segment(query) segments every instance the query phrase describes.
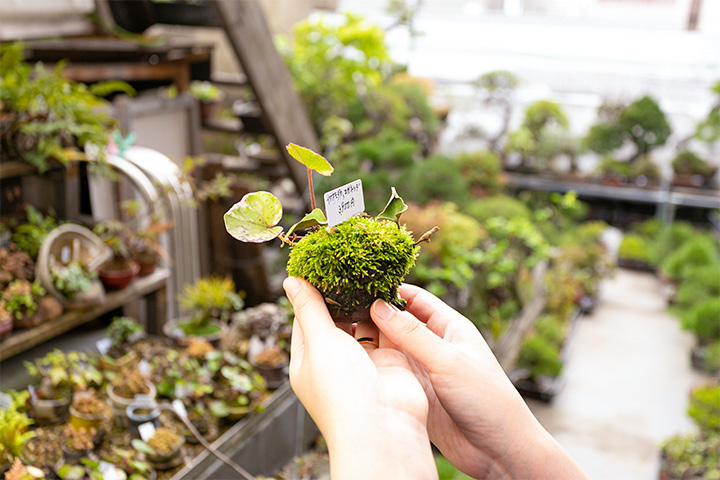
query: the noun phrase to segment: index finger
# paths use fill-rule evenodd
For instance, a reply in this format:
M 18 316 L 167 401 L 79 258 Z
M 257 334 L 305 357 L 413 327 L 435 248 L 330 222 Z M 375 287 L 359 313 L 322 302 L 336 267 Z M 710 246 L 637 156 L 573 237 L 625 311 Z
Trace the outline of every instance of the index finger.
M 449 324 L 454 324 L 454 328 L 458 328 L 470 332 L 477 333 L 476 327 L 466 318 L 433 294 L 419 287 L 409 284 L 402 284 L 399 289 L 400 296 L 407 301 L 407 305 L 406 310 L 412 314 L 419 320 L 427 325 L 429 329 L 442 338 Z

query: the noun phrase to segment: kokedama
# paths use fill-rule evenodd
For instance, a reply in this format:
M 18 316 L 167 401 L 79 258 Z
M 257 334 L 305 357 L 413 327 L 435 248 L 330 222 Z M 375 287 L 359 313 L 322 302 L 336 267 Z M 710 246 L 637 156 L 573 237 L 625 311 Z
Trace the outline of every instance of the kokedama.
M 406 303 L 399 297 L 398 288 L 414 263 L 419 250 L 418 243 L 429 240 L 435 228 L 416 241 L 399 221 L 400 216 L 408 207 L 393 188 L 390 200 L 383 211 L 375 218 L 362 213 L 329 227 L 325 214 L 315 206 L 311 173 L 312 169 L 328 177 L 334 170 L 323 157 L 308 149 L 290 143 L 287 148 L 292 157 L 307 166 L 312 207 L 312 211 L 284 233 L 278 223 L 282 216 L 282 208 L 278 199 L 269 192 L 255 192 L 246 195 L 224 215 L 226 228 L 231 235 L 240 241 L 260 243 L 278 238 L 291 248 L 287 269 L 289 275 L 304 278 L 316 287 L 323 295 L 335 322 L 356 322 L 369 318 L 369 306 L 377 299 L 382 299 L 402 309 Z M 301 238 L 296 232 L 308 230 Z

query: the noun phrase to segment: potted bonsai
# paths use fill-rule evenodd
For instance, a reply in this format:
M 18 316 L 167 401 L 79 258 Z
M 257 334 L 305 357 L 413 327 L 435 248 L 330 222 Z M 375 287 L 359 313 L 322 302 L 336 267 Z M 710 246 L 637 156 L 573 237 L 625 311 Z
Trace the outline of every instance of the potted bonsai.
M 129 248 L 127 244 L 131 234 L 125 226 L 123 222 L 116 220 L 112 220 L 106 222 L 97 224 L 94 228 L 94 233 L 98 235 L 113 252 L 113 257 L 101 265 L 98 270 L 98 274 L 102 282 L 106 289 L 124 289 L 138 274 L 140 269 L 139 265 L 130 258 Z
M 325 158 L 306 148 L 290 143 L 286 148 L 291 156 L 307 167 L 312 211 L 283 234 L 282 227 L 277 225 L 282 216 L 282 207 L 278 199 L 269 192 L 256 192 L 247 194 L 224 215 L 226 230 L 235 238 L 241 241 L 258 243 L 278 239 L 291 248 L 287 269 L 288 275 L 305 278 L 322 293 L 335 322 L 356 322 L 369 319 L 369 308 L 375 299 L 380 298 L 403 309 L 405 304 L 398 294 L 398 287 L 414 263 L 421 241 L 427 240 L 438 228 L 425 233 L 417 242 L 398 220 L 407 207 L 393 187 L 391 197 L 384 210 L 376 217 L 360 214 L 330 226 L 324 212 L 315 205 L 312 183 L 312 170 L 328 177 L 334 170 Z M 297 233 L 301 230 L 308 230 L 301 238 Z M 341 202 L 340 209 L 348 206 Z
M 115 416 L 116 424 L 124 424 L 128 407 L 141 395 L 146 399 L 151 400 L 155 398 L 157 394 L 156 386 L 144 377 L 137 365 L 130 365 L 117 372 L 107 386 L 107 393 Z
M 231 279 L 214 276 L 199 278 L 194 285 L 186 285 L 180 297 L 180 304 L 183 309 L 189 312 L 190 316 L 166 323 L 163 325 L 164 332 L 167 336 L 179 340 L 200 337 L 218 347 L 221 338 L 227 330 L 227 323 L 232 319 L 232 315 L 242 309 L 244 303 L 240 295 L 236 292 L 234 283 Z
M 98 431 L 93 427 L 87 428 L 83 427 L 75 428 L 69 425 L 64 428 L 64 441 L 62 445 L 62 449 L 64 454 L 65 462 L 69 464 L 79 463 L 80 459 L 88 456 L 90 452 L 94 450 Z
M 146 328 L 133 318 L 125 316 L 114 317 L 106 330 L 106 334 L 110 342 L 110 346 L 103 356 L 100 360 L 103 367 L 108 370 L 116 371 L 133 363 L 138 359 L 137 354 L 129 348 L 133 343 L 146 336 Z
M 46 295 L 46 290 L 40 285 L 39 281 L 30 282 L 26 280 L 16 279 L 8 286 L 3 295 L 5 302 L 5 307 L 9 313 L 13 316 L 14 327 L 18 329 L 27 329 L 35 327 L 49 320 L 58 316 L 62 313 L 62 306 L 53 298 Z

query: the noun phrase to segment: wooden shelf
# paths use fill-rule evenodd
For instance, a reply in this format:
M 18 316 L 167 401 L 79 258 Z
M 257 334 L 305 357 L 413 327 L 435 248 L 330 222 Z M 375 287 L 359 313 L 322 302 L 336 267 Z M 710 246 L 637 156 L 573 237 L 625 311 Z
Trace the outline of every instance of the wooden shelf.
M 7 359 L 74 328 L 122 306 L 133 300 L 143 297 L 154 295 L 161 298 L 149 299 L 149 303 L 154 303 L 154 306 L 148 305 L 149 309 L 156 308 L 163 311 L 166 283 L 171 273 L 166 269 L 158 269 L 152 274 L 135 280 L 123 290 L 107 292 L 104 303 L 82 309 L 70 310 L 59 317 L 32 329 L 15 331 L 8 337 L 0 343 L 0 361 Z M 159 315 L 155 318 L 148 318 L 148 322 L 156 322 L 158 317 L 163 318 Z

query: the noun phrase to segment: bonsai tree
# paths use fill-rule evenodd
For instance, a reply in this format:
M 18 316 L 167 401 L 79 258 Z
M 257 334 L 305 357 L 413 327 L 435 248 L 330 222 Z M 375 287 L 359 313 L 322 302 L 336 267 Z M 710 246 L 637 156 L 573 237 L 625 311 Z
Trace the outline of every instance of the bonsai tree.
M 369 317 L 369 307 L 375 299 L 380 298 L 404 308 L 404 302 L 398 297 L 398 287 L 414 263 L 418 250 L 417 243 L 429 238 L 434 232 L 428 232 L 416 242 L 408 231 L 399 222 L 400 215 L 408 208 L 393 187 L 391 198 L 383 211 L 376 217 L 359 214 L 330 227 L 324 212 L 315 206 L 314 192 L 311 196 L 312 211 L 284 233 L 282 227 L 277 225 L 282 216 L 282 207 L 278 199 L 269 192 L 256 192 L 247 194 L 225 214 L 225 224 L 229 233 L 238 240 L 257 243 L 277 239 L 291 247 L 287 268 L 288 275 L 305 278 L 322 293 L 336 322 L 355 322 Z M 288 144 L 287 149 L 294 158 L 307 167 L 310 193 L 312 191 L 312 170 L 327 176 L 334 170 L 326 159 L 312 151 L 294 144 Z M 301 238 L 297 233 L 302 229 L 310 229 Z M 341 202 L 340 207 L 348 206 Z
M 530 105 L 526 110 L 522 124 L 520 128 L 510 133 L 506 148 L 506 153 L 518 153 L 521 168 L 535 170 L 541 170 L 548 166 L 556 157 L 562 154 L 569 154 L 574 162 L 575 147 L 569 137 L 568 128 L 569 123 L 565 113 L 559 104 L 546 100 L 539 100 Z
M 649 96 L 645 96 L 624 107 L 612 106 L 606 104 L 600 107 L 598 114 L 600 121 L 590 129 L 583 141 L 584 146 L 588 149 L 602 155 L 608 154 L 619 150 L 627 144 L 634 146 L 631 153 L 624 161 L 632 163 L 647 155 L 654 149 L 666 143 L 671 133 L 671 128 L 663 112 L 655 100 Z
M 179 323 L 178 327 L 188 336 L 198 336 L 213 335 L 219 333 L 221 329 L 217 322 L 226 323 L 230 321 L 233 314 L 241 310 L 244 304 L 240 295 L 236 292 L 234 282 L 229 278 L 211 276 L 198 279 L 194 285 L 186 285 L 180 297 L 180 304 L 182 308 L 190 312 L 190 321 Z
M 501 70 L 488 72 L 482 75 L 472 84 L 483 98 L 483 103 L 490 108 L 502 110 L 502 116 L 501 127 L 492 135 L 487 135 L 488 149 L 498 155 L 505 155 L 501 144 L 507 135 L 512 115 L 512 96 L 519 83 L 518 77 L 509 71 Z

